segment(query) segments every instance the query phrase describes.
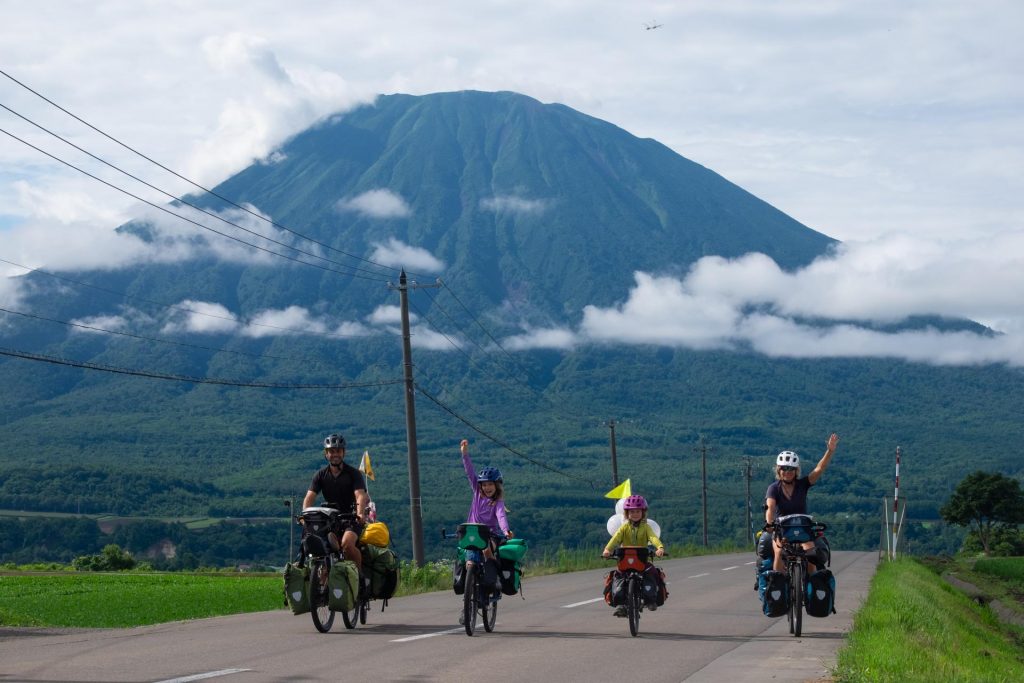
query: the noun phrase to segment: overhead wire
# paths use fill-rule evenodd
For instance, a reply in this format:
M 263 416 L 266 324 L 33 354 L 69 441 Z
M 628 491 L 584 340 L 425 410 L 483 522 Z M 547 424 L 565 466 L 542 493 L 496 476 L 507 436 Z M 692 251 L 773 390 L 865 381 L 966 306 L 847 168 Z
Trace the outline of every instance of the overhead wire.
M 0 74 L 65 114 L 78 121 L 92 130 L 125 149 L 198 189 L 234 207 L 270 224 L 279 229 L 318 245 L 324 248 L 393 272 L 400 270 L 392 266 L 388 266 L 360 256 L 341 250 L 289 228 L 243 206 L 207 187 L 177 172 L 107 133 L 14 77 L 0 68 Z M 406 272 L 411 276 L 416 273 Z
M 332 390 L 377 387 L 403 383 L 404 379 L 399 379 L 357 383 L 327 384 L 314 384 L 255 382 L 247 382 L 217 378 L 201 378 L 183 375 L 160 373 L 80 361 L 53 356 L 0 347 L 0 355 L 28 360 L 110 373 L 199 384 L 208 384 L 238 387 L 299 390 Z
M 358 272 L 369 273 L 377 277 L 370 279 L 380 279 L 381 273 L 376 272 L 344 264 L 301 249 L 258 233 L 199 206 L 183 198 L 166 191 L 94 154 L 1 103 L 0 107 L 95 160 L 120 173 L 169 198 L 215 219 L 258 237 L 305 255 Z
M 386 282 L 387 278 L 372 277 L 351 272 L 342 271 L 306 261 L 251 243 L 208 226 L 177 213 L 128 191 L 42 149 L 4 129 L 0 127 L 0 132 L 60 163 L 111 188 L 158 210 L 203 229 L 269 254 L 301 264 L 317 268 L 322 270 L 355 278 Z M 289 249 L 324 260 L 323 257 L 295 248 L 232 223 L 231 224 L 270 242 L 284 246 Z
M 129 300 L 134 300 L 171 310 L 179 311 L 210 318 L 238 323 L 238 318 L 218 315 L 201 311 L 178 305 L 145 298 L 81 281 L 37 268 L 32 268 L 0 257 L 0 261 L 27 271 L 40 274 L 78 286 L 89 288 Z M 369 334 L 361 335 L 334 333 L 319 333 L 297 328 L 291 328 L 249 321 L 245 321 L 245 325 L 295 333 L 343 338 L 359 338 L 373 336 Z

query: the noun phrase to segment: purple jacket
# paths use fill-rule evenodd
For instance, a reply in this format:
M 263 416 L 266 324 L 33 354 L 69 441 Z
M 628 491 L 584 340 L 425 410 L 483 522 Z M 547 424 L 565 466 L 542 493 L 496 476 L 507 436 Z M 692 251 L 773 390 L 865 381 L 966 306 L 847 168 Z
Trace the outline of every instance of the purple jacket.
M 500 538 L 506 537 L 509 528 L 507 520 L 504 502 L 500 500 L 496 501 L 486 497 L 481 493 L 475 469 L 467 452 L 463 457 L 463 464 L 468 479 L 473 490 L 473 498 L 466 522 L 486 525 L 491 529 L 492 533 Z

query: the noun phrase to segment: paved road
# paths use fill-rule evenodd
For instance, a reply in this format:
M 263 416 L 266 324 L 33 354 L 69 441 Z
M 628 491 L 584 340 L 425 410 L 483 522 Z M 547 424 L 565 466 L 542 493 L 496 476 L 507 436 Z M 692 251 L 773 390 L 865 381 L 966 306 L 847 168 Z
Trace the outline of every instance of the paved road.
M 875 553 L 835 552 L 832 567 L 838 583 L 837 615 L 824 619 L 805 618 L 803 638 L 790 637 L 785 619 L 764 618 L 753 588 L 752 554 L 673 559 L 661 563 L 668 573 L 670 597 L 664 608 L 643 615 L 640 638 L 630 638 L 626 620 L 614 618 L 599 596 L 604 570 L 525 579 L 525 600 L 507 597 L 501 601 L 496 632 L 467 637 L 457 623 L 460 605 L 454 593 L 434 593 L 393 600 L 385 612 L 372 611 L 369 624 L 347 632 L 339 617 L 332 633 L 317 634 L 308 615 L 294 616 L 283 610 L 127 629 L 67 630 L 0 629 L 0 682 L 143 681 L 147 682 L 205 680 L 227 683 L 261 683 L 271 681 L 545 681 L 726 681 L 730 683 L 816 680 L 826 675 L 854 611 L 863 599 L 877 560 Z

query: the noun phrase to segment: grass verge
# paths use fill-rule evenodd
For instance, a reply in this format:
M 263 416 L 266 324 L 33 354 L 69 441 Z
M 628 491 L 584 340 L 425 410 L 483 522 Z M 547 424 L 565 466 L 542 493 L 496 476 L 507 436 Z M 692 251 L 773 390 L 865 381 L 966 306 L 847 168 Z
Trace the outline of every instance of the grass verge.
M 939 681 L 980 683 L 1024 680 L 1024 654 L 1018 630 L 1002 625 L 990 610 L 975 603 L 914 558 L 882 563 L 873 578 L 867 601 L 857 613 L 845 647 L 839 653 L 834 679 L 838 683 Z

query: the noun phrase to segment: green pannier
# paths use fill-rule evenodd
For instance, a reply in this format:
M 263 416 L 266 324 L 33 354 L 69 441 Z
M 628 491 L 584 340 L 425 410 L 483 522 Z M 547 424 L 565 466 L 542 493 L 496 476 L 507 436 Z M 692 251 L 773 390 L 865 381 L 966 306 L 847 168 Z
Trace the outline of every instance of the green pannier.
M 364 572 L 369 578 L 372 597 L 380 599 L 390 599 L 397 589 L 399 575 L 397 555 L 392 549 L 369 545 L 362 550 Z
M 301 567 L 296 563 L 287 563 L 284 572 L 284 591 L 287 603 L 295 615 L 306 613 L 310 611 L 309 594 L 309 567 Z
M 522 562 L 527 550 L 527 546 L 524 539 L 512 538 L 507 541 L 498 547 L 498 556 L 502 559 L 510 560 L 517 563 Z
M 328 579 L 328 605 L 331 610 L 338 611 L 351 611 L 355 604 L 358 591 L 358 570 L 353 562 L 345 560 L 337 561 L 332 565 Z

